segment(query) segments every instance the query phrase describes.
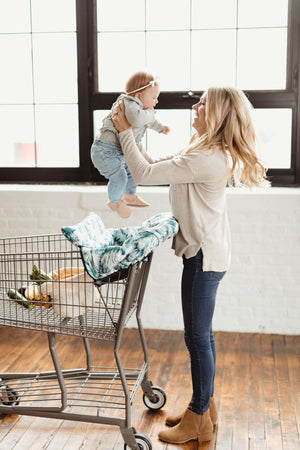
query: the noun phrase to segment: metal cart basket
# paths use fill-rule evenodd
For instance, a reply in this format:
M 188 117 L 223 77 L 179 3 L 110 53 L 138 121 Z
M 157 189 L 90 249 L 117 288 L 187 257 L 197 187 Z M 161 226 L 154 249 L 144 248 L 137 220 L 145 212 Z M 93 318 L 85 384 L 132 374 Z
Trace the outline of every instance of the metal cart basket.
M 144 435 L 138 434 L 131 424 L 131 408 L 138 389 L 141 385 L 143 392 L 143 401 L 148 408 L 158 410 L 163 407 L 166 401 L 166 394 L 161 388 L 154 386 L 148 378 L 148 360 L 147 347 L 140 317 L 140 312 L 152 257 L 152 252 L 143 260 L 113 274 L 99 281 L 94 281 L 85 271 L 80 250 L 61 234 L 20 237 L 0 239 L 0 325 L 43 331 L 47 332 L 50 352 L 55 370 L 41 373 L 0 373 L 0 414 L 17 414 L 107 424 L 119 426 L 125 443 L 123 448 L 140 449 L 153 449 L 150 440 Z M 86 354 L 86 368 L 62 370 L 55 348 L 55 338 L 57 334 L 80 336 L 83 340 L 83 347 Z M 140 368 L 127 369 L 123 367 L 119 351 L 124 328 L 135 311 L 144 360 Z M 114 341 L 114 351 L 115 367 L 93 367 L 89 339 Z M 115 410 L 121 410 L 120 417 L 116 417 Z

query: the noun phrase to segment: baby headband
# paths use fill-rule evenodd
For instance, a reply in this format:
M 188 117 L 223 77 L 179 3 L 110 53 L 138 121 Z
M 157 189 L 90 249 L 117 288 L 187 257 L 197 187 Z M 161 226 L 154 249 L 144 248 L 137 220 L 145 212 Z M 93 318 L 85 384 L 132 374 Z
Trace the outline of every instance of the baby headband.
M 139 88 L 130 92 L 125 93 L 127 94 L 127 95 L 135 93 L 144 89 L 150 86 L 152 87 L 158 82 L 158 78 L 155 78 L 155 79 L 151 81 L 146 85 Z

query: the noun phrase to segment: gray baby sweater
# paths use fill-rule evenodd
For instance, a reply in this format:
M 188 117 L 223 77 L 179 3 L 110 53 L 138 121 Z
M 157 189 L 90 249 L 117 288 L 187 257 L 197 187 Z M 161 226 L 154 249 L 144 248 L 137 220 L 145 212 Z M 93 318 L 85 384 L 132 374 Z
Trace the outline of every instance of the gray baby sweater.
M 139 143 L 143 137 L 147 128 L 150 128 L 160 133 L 164 130 L 164 125 L 163 125 L 155 119 L 155 113 L 153 109 L 143 109 L 143 104 L 139 99 L 125 94 L 121 94 L 113 105 L 112 108 L 122 100 L 125 107 L 125 114 L 127 119 L 133 127 L 133 133 L 136 143 Z M 105 142 L 120 143 L 118 133 L 114 126 L 112 119 L 112 113 L 110 112 L 104 119 L 102 123 L 102 127 L 100 128 L 98 138 Z

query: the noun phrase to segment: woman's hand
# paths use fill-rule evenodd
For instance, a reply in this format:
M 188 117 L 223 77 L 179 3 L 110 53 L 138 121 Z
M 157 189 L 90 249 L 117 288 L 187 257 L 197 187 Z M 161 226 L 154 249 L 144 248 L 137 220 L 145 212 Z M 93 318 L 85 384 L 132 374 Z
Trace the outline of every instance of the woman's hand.
M 112 120 L 114 124 L 114 125 L 118 132 L 121 132 L 132 128 L 131 124 L 128 121 L 125 115 L 125 107 L 123 102 L 121 101 L 114 109 L 112 112 Z

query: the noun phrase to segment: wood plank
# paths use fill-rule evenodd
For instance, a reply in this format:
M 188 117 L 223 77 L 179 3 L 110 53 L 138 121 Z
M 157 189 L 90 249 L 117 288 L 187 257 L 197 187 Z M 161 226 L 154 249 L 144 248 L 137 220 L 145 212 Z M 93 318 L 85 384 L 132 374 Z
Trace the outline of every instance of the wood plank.
M 235 374 L 234 391 L 235 389 L 234 396 L 235 404 L 233 429 L 232 450 L 248 450 L 249 409 L 248 407 L 249 403 L 249 371 L 251 372 L 251 366 L 249 370 L 249 360 L 251 359 L 251 352 L 249 357 L 250 338 L 250 334 L 244 334 L 238 333 L 237 349 L 238 357 L 237 357 Z M 256 351 L 255 353 L 255 359 L 257 356 Z M 251 364 L 253 367 L 253 358 Z M 252 336 L 251 338 L 251 344 L 252 342 Z
M 215 337 L 216 351 L 216 370 L 214 388 L 214 398 L 218 412 L 220 408 L 221 398 L 222 386 L 224 375 L 224 363 L 226 355 L 226 350 L 228 346 L 232 337 L 231 333 L 227 333 L 217 332 L 219 333 L 214 333 Z
M 292 401 L 290 406 L 294 410 L 295 418 L 297 424 L 298 434 L 300 431 L 300 372 L 299 368 L 300 354 L 300 341 L 299 336 L 285 336 L 285 342 L 287 362 L 288 368 Z
M 276 371 L 278 394 L 280 413 L 283 448 L 289 448 L 290 445 L 294 445 L 295 440 L 299 438 L 297 427 L 295 412 L 293 405 L 291 391 L 291 387 L 287 361 L 285 345 L 283 336 L 276 335 L 273 339 L 274 345 L 274 354 Z
M 24 329 L 18 329 L 11 327 L 0 326 L 0 353 L 1 357 L 0 364 L 0 369 L 2 372 L 7 371 L 7 369 L 24 350 L 28 347 L 28 343 L 35 340 L 38 332 L 33 332 L 32 336 L 28 336 L 28 330 Z
M 264 407 L 263 384 L 263 367 L 261 343 L 262 336 L 256 333 L 251 335 L 249 353 L 250 351 L 250 375 L 249 398 L 249 438 L 260 441 L 265 440 L 265 428 Z
M 9 329 L 9 339 L 6 348 L 9 349 L 13 347 L 11 351 L 11 358 L 9 363 L 5 358 L 1 359 L 1 370 L 3 370 L 3 378 L 5 373 L 9 371 L 13 372 L 18 371 L 31 372 L 40 359 L 44 357 L 47 352 L 43 345 L 39 345 L 40 340 L 43 340 L 42 333 L 38 332 L 29 333 L 28 330 L 16 328 L 2 327 Z M 4 448 L 7 443 L 7 436 L 12 428 L 17 431 L 15 443 L 22 437 L 21 430 L 24 433 L 34 420 L 32 417 L 22 421 L 20 416 L 14 414 L 3 416 L 0 428 L 0 441 Z M 1 342 L 3 344 L 6 340 L 4 342 L 5 337 Z M 14 355 L 16 359 L 12 359 Z M 3 353 L 8 353 L 9 350 Z M 6 334 L 4 330 L 4 337 Z M 20 425 L 18 422 L 21 420 Z
M 267 445 L 268 450 L 282 450 L 282 442 L 278 395 L 276 379 L 276 373 L 273 346 L 273 337 L 270 335 L 262 335 L 262 342 L 263 366 L 263 381 L 264 403 L 265 426 Z
M 13 432 L 8 432 L 1 441 L 0 444 L 0 449 L 3 450 L 9 450 L 15 447 L 24 434 L 31 425 L 34 420 L 34 418 L 29 416 L 20 416 L 15 422 L 13 425 Z
M 166 444 L 162 444 L 158 439 L 158 432 L 165 428 L 165 422 L 166 416 L 170 414 L 170 408 L 176 407 L 177 411 L 185 409 L 190 400 L 190 393 L 189 386 L 186 380 L 186 372 L 189 372 L 189 359 L 187 349 L 186 349 L 183 337 L 183 333 L 172 333 L 172 340 L 168 339 L 168 333 L 164 337 L 170 355 L 167 359 L 158 340 L 156 348 L 159 349 L 160 359 L 157 364 L 158 370 L 156 370 L 156 384 L 165 390 L 167 397 L 167 401 L 165 407 L 159 411 L 153 414 L 150 410 L 147 409 L 144 417 L 150 419 L 154 415 L 152 423 L 147 422 L 150 426 L 148 434 L 151 440 L 159 449 L 158 444 L 159 443 L 167 447 Z M 183 408 L 178 402 L 177 393 L 182 392 L 182 398 L 185 405 Z
M 283 446 L 284 450 L 299 450 L 300 448 L 300 439 L 287 438 L 283 440 Z
M 267 442 L 265 439 L 261 440 L 260 439 L 250 438 L 249 441 L 249 450 L 267 450 Z
M 216 348 L 216 370 L 214 386 L 214 398 L 217 410 L 219 415 L 221 403 L 221 395 L 223 386 L 224 372 L 224 363 L 226 356 L 226 350 L 232 338 L 232 333 L 214 332 Z M 207 450 L 212 450 L 217 448 L 218 426 L 218 421 L 214 431 L 213 440 L 212 438 L 211 442 L 205 444 L 208 446 Z
M 223 375 L 222 390 L 220 394 L 220 404 L 218 425 L 217 434 L 217 448 L 220 450 L 226 450 L 231 449 L 233 434 L 234 408 L 234 386 L 235 374 L 237 359 L 237 350 L 238 334 L 235 334 L 230 341 L 224 350 L 224 362 Z

